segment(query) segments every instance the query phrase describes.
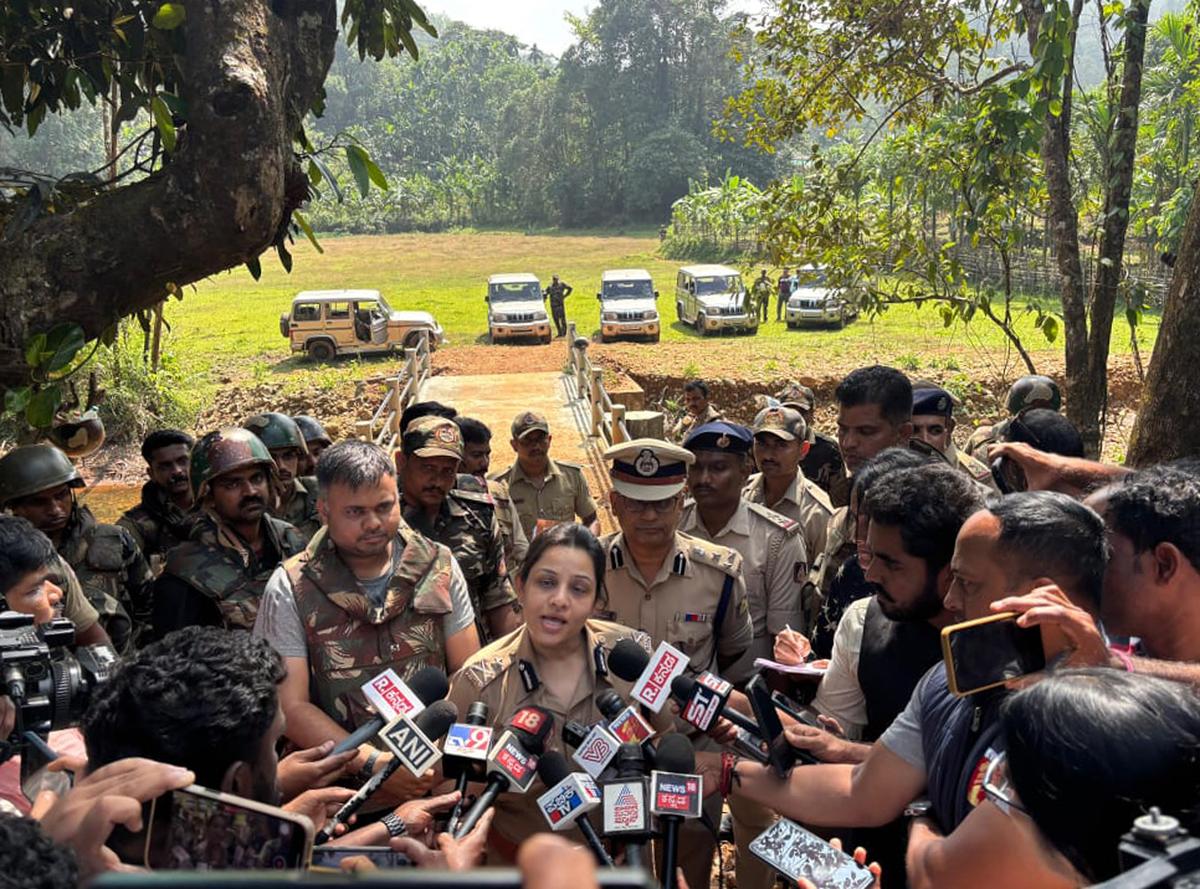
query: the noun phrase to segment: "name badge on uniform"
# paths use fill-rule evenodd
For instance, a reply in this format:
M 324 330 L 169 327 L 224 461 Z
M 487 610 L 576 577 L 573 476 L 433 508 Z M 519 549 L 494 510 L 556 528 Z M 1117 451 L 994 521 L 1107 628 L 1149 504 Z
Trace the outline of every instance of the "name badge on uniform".
M 684 623 L 707 623 L 711 621 L 712 617 L 708 613 L 686 612 L 677 613 L 676 618 Z

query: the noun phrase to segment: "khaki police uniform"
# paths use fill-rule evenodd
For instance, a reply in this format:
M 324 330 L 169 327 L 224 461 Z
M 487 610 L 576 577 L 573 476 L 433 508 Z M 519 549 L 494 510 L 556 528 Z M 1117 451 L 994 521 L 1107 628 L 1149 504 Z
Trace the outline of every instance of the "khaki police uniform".
M 529 477 L 517 462 L 493 479 L 506 484 L 510 498 L 519 518 L 522 531 L 527 539 L 532 540 L 540 522 L 558 523 L 575 521 L 576 517 L 585 518 L 595 515 L 597 508 L 589 490 L 581 468 L 578 464 L 549 459 L 544 476 L 539 479 Z
M 608 672 L 607 655 L 618 641 L 633 638 L 649 653 L 651 644 L 648 635 L 604 620 L 589 619 L 584 625 L 582 641 L 588 654 L 586 670 L 580 674 L 569 699 L 559 699 L 541 679 L 542 665 L 524 626 L 502 637 L 470 657 L 451 680 L 448 698 L 463 715 L 476 700 L 487 705 L 495 740 L 520 708 L 534 705 L 550 712 L 555 721 L 546 743 L 546 750 L 557 750 L 569 758 L 571 751 L 563 747 L 561 728 L 570 719 L 589 725 L 604 719 L 595 702 L 598 693 L 610 688 L 628 701 L 633 685 Z M 537 778 L 526 793 L 501 793 L 495 805 L 496 815 L 489 838 L 489 864 L 512 864 L 519 844 L 533 834 L 551 831 L 535 800 L 547 789 Z M 673 719 L 666 708 L 659 714 L 649 714 L 651 724 L 660 732 L 672 731 Z M 565 834 L 582 845 L 582 835 L 575 828 Z
M 743 498 L 750 503 L 759 504 L 798 523 L 810 564 L 824 551 L 829 524 L 835 511 L 828 495 L 821 487 L 807 478 L 799 468 L 795 479 L 790 483 L 779 500 L 773 504 L 765 503 L 765 482 L 761 473 L 752 474 L 743 491 Z
M 520 521 L 520 517 L 512 501 L 506 484 L 494 479 L 486 479 L 487 490 L 496 505 L 496 515 L 504 539 L 505 557 L 510 575 L 515 575 L 525 558 L 529 544 Z
M 966 474 L 979 484 L 988 489 L 989 492 L 999 493 L 989 466 L 965 452 L 960 450 L 951 442 L 945 452 L 948 462 Z

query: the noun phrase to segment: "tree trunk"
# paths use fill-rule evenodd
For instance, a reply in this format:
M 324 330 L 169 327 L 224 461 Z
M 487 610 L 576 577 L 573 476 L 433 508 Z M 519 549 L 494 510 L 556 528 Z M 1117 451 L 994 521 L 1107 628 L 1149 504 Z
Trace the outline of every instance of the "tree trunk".
M 182 286 L 256 257 L 271 243 L 308 193 L 307 181 L 292 148 L 303 119 L 320 90 L 333 59 L 337 33 L 336 0 L 295 0 L 271 4 L 258 0 L 188 0 L 185 28 L 187 51 L 182 63 L 188 119 L 171 163 L 144 180 L 109 191 L 71 212 L 44 215 L 0 250 L 0 385 L 25 382 L 24 342 L 66 318 L 80 324 L 87 339 L 97 337 L 119 319 L 162 301 L 168 282 Z
M 1095 429 L 1089 423 L 1083 436 L 1086 451 L 1094 456 L 1100 453 L 1102 429 L 1100 421 L 1107 408 L 1107 368 L 1114 310 L 1123 268 L 1123 256 L 1129 221 L 1130 196 L 1134 170 L 1147 24 L 1150 0 L 1135 0 L 1126 13 L 1122 77 L 1118 108 L 1105 173 L 1105 216 L 1100 236 L 1099 257 L 1091 292 L 1086 387 L 1069 395 L 1077 402 L 1075 413 L 1089 419 L 1096 418 Z
M 1127 464 L 1142 466 L 1200 454 L 1200 387 L 1197 383 L 1197 371 L 1200 367 L 1200 189 L 1198 185 L 1182 237 L 1157 339 L 1148 370 L 1142 405 L 1134 427 L 1127 455 Z

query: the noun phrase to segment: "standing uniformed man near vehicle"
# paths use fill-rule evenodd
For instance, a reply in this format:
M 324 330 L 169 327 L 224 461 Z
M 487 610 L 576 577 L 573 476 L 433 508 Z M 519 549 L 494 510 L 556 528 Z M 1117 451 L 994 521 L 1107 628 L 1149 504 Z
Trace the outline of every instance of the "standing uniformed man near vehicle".
M 953 399 L 949 392 L 939 387 L 929 386 L 915 386 L 913 393 L 913 438 L 921 440 L 938 451 L 950 466 L 958 469 L 983 486 L 998 493 L 989 466 L 957 449 L 953 441 L 952 434 L 956 425 L 953 415 Z
M 192 449 L 190 475 L 198 511 L 187 541 L 171 550 L 155 588 L 154 628 L 156 637 L 187 626 L 218 626 L 249 631 L 253 627 L 265 586 L 277 566 L 286 558 L 302 550 L 305 538 L 291 525 L 269 514 L 268 507 L 275 497 L 278 483 L 275 463 L 261 440 L 247 429 L 231 428 L 209 432 Z
M 809 448 L 805 421 L 799 412 L 787 407 L 765 408 L 756 415 L 751 431 L 754 437 L 753 453 L 760 472 L 750 476 L 742 495 L 748 502 L 761 505 L 798 523 L 810 563 L 824 551 L 828 528 L 834 509 L 826 492 L 804 475 L 801 464 Z
M 1010 388 L 1006 401 L 1006 408 L 1009 418 L 993 425 L 983 425 L 974 430 L 964 447 L 965 452 L 990 467 L 989 446 L 1005 441 L 1005 434 L 1011 419 L 1026 409 L 1039 408 L 1061 411 L 1061 392 L 1057 383 L 1045 375 L 1026 375 L 1015 381 Z
M 148 481 L 142 486 L 140 503 L 126 511 L 116 524 L 129 532 L 155 575 L 161 572 L 167 552 L 187 538 L 193 514 L 194 499 L 190 481 L 190 451 L 195 439 L 180 430 L 165 429 L 151 432 L 142 443 L 141 453 L 147 464 Z
M 776 297 L 776 323 L 784 319 L 784 314 L 792 292 L 796 286 L 796 280 L 790 273 L 789 268 L 784 268 L 778 281 Z M 767 321 L 765 307 L 763 321 Z
M 768 320 L 769 309 L 771 297 L 774 288 L 770 280 L 766 269 L 762 269 L 758 278 L 753 281 L 751 293 L 753 314 L 763 322 Z
M 306 445 L 307 455 L 301 459 L 297 475 L 301 477 L 314 477 L 316 463 L 321 453 L 333 443 L 331 438 L 319 421 L 309 415 L 298 415 L 292 417 L 301 433 Z
M 307 445 L 299 427 L 290 416 L 275 411 L 251 416 L 241 425 L 262 439 L 275 463 L 279 479 L 278 500 L 270 509 L 272 515 L 292 525 L 306 540 L 310 539 L 320 526 L 320 519 L 317 513 L 317 493 L 315 480 L 311 477 L 300 478 L 300 464 L 308 455 Z
M 603 456 L 612 463 L 610 502 L 621 530 L 602 539 L 607 559 L 605 582 L 609 602 L 599 616 L 648 633 L 653 647 L 665 640 L 690 658 L 689 669 L 694 674 L 707 669 L 719 673 L 736 663 L 750 646 L 754 635 L 742 572 L 742 556 L 735 550 L 679 532 L 687 467 L 696 459 L 690 451 L 656 439 L 637 439 L 610 447 Z M 708 886 L 715 838 L 699 820 L 686 821 L 683 836 L 686 849 L 679 863 L 690 886 Z M 719 822 L 719 799 L 710 796 L 706 811 Z M 706 736 L 697 736 L 696 742 L 707 747 L 713 743 Z
M 578 520 L 595 534 L 599 533 L 596 506 L 579 465 L 553 459 L 548 456 L 552 440 L 547 420 L 544 415 L 533 411 L 526 411 L 516 416 L 511 427 L 511 445 L 518 457 L 514 464 L 492 478 L 505 483 L 527 539 L 532 540 L 538 531 L 554 524 Z
M 388 668 L 405 679 L 427 665 L 452 673 L 480 648 L 467 582 L 448 548 L 417 533 L 403 521 L 394 462 L 384 450 L 371 442 L 347 439 L 325 451 L 317 467 L 323 525 L 305 549 L 279 567 L 267 585 L 253 632 L 269 641 L 283 659 L 288 673 L 278 690 L 288 738 L 302 749 L 345 737 L 372 717 L 361 686 Z M 434 784 L 434 771 L 417 778 L 401 767 L 371 801 L 382 805 L 423 795 Z M 377 736 L 361 746 L 351 768 L 363 782 L 390 762 Z
M 805 439 L 809 447 L 799 466 L 808 480 L 814 482 L 828 494 L 830 501 L 835 508 L 846 505 L 849 492 L 849 485 L 838 443 L 835 439 L 818 431 L 814 424 L 815 394 L 812 389 L 797 382 L 791 382 L 775 396 L 782 406 L 798 411 L 804 420 L 806 430 Z
M 148 627 L 151 618 L 153 577 L 133 538 L 124 528 L 97 522 L 89 509 L 76 501 L 74 491 L 85 483 L 68 457 L 53 445 L 42 443 L 17 447 L 0 459 L 0 507 L 26 519 L 50 538 L 62 559 L 71 567 L 92 607 L 100 614 L 101 623 L 118 651 L 126 651 Z
M 463 572 L 470 592 L 481 643 L 489 642 L 516 629 L 521 623 L 516 597 L 505 562 L 503 539 L 497 519 L 495 505 L 486 491 L 470 492 L 458 487 L 458 472 L 462 456 L 462 435 L 454 420 L 428 415 L 410 422 L 401 439 L 401 449 L 396 455 L 399 486 L 403 502 L 402 517 L 415 530 L 450 549 Z
M 551 284 L 544 292 L 544 296 L 549 298 L 552 316 L 557 330 L 557 338 L 565 337 L 567 330 L 567 323 L 565 315 L 565 300 L 573 291 L 572 287 L 559 279 L 559 275 L 553 275 Z

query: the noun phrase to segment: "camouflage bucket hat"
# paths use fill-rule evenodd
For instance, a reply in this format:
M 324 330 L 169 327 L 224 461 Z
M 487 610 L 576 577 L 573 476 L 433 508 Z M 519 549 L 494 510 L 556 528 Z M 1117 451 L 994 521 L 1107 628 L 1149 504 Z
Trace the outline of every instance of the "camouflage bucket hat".
M 208 482 L 225 473 L 249 466 L 261 465 L 267 468 L 274 485 L 276 478 L 276 470 L 274 462 L 266 446 L 258 436 L 246 429 L 233 427 L 209 432 L 198 441 L 191 452 L 191 483 L 196 500 L 203 499 L 208 489 Z
M 244 421 L 242 426 L 259 437 L 268 449 L 297 448 L 307 455 L 308 451 L 305 438 L 296 422 L 290 416 L 277 412 L 269 412 L 253 416 Z
M 66 484 L 72 487 L 83 487 L 84 482 L 78 471 L 64 452 L 45 442 L 15 448 L 0 459 L 0 507 L 6 506 L 11 501 Z

